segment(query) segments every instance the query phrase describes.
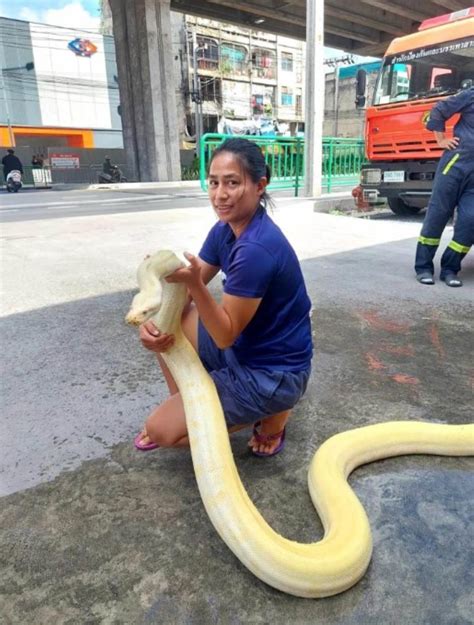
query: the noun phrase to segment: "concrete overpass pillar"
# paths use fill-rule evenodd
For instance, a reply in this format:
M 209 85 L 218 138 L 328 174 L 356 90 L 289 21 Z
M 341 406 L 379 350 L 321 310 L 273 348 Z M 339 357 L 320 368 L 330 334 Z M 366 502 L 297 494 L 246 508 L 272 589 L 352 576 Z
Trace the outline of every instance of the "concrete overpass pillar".
M 325 86 L 324 62 L 324 0 L 307 0 L 306 31 L 306 63 L 305 106 L 305 187 L 304 192 L 307 197 L 319 197 L 322 192 L 322 148 Z
M 179 130 L 177 116 L 176 90 L 173 72 L 173 52 L 169 0 L 110 0 L 112 15 L 119 83 L 124 144 L 129 164 L 139 181 L 169 181 L 181 179 L 179 148 Z

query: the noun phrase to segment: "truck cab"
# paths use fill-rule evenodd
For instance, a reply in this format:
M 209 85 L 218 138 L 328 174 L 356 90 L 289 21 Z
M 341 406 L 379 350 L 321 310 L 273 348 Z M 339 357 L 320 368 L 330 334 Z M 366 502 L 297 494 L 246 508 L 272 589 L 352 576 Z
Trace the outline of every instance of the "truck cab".
M 428 205 L 437 165 L 443 151 L 438 147 L 434 134 L 426 129 L 425 125 L 434 104 L 438 101 L 474 85 L 474 6 L 464 10 L 424 21 L 416 33 L 395 39 L 385 53 L 371 104 L 366 110 L 365 144 L 367 160 L 361 170 L 361 186 L 364 200 L 371 204 L 378 202 L 380 198 L 386 198 L 392 211 L 398 214 L 414 214 Z M 447 128 L 448 136 L 457 121 L 457 115 L 449 121 Z

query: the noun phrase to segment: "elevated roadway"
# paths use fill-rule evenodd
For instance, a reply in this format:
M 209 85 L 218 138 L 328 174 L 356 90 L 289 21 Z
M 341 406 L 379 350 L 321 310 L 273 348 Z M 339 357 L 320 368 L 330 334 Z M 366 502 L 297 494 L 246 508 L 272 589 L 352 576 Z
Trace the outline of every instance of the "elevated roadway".
M 323 47 L 329 46 L 360 55 L 382 55 L 392 38 L 416 31 L 422 20 L 466 8 L 461 0 L 419 0 L 415 3 L 410 0 L 353 0 L 349 3 L 344 0 L 109 0 L 112 12 L 121 102 L 124 142 L 130 166 L 140 181 L 170 181 L 180 179 L 179 136 L 173 63 L 170 10 L 194 14 L 306 40 L 305 135 L 305 192 L 307 196 L 319 196 L 321 192 L 321 151 L 324 96 Z

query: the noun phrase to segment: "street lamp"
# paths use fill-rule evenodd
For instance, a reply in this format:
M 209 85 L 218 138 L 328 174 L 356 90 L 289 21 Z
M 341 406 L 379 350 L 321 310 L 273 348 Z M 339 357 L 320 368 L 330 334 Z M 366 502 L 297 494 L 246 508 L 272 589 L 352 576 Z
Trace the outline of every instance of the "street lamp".
M 10 119 L 8 100 L 6 94 L 6 88 L 5 83 L 4 72 L 21 70 L 25 69 L 28 71 L 34 70 L 34 62 L 29 62 L 24 65 L 15 67 L 5 68 L 1 68 L 2 84 L 2 89 L 7 120 L 8 129 L 9 133 L 10 143 L 12 147 L 15 145 L 14 135 Z

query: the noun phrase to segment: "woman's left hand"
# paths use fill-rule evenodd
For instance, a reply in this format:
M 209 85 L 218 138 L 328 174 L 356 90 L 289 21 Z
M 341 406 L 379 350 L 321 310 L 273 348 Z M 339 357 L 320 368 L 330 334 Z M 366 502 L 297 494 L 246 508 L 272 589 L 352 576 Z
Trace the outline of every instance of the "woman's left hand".
M 184 283 L 191 290 L 196 287 L 203 285 L 201 273 L 201 267 L 197 257 L 185 251 L 184 255 L 190 264 L 183 268 L 178 269 L 165 279 L 170 283 Z

